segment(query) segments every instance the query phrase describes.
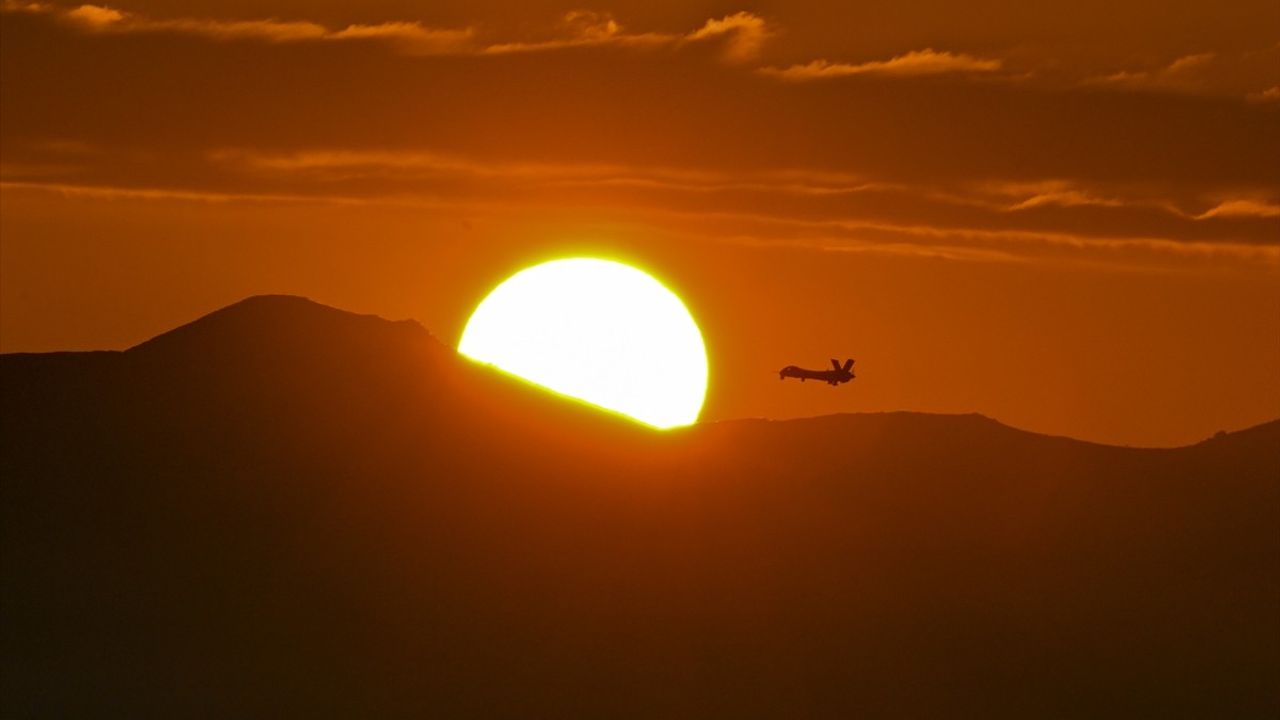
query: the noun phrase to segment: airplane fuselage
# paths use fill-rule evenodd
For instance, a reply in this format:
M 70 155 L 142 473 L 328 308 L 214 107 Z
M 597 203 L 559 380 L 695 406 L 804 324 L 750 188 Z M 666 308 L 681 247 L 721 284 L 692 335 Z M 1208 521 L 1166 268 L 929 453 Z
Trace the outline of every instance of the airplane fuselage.
M 853 360 L 848 360 L 843 367 L 836 361 L 832 359 L 833 369 L 827 370 L 812 370 L 792 365 L 782 368 L 779 372 L 780 381 L 790 377 L 799 379 L 803 382 L 809 379 L 825 382 L 833 386 L 851 381 L 855 376 L 852 371 Z

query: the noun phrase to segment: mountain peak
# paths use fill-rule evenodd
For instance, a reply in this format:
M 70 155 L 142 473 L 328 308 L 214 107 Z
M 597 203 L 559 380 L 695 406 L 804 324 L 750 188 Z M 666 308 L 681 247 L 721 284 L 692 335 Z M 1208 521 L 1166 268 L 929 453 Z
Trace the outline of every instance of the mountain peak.
M 384 341 L 393 336 L 399 339 L 438 342 L 414 320 L 390 321 L 374 315 L 352 313 L 322 304 L 305 297 L 288 295 L 255 295 L 214 311 L 186 324 L 130 348 L 127 353 L 136 356 L 200 353 L 222 354 L 223 349 L 247 350 L 277 348 L 289 345 L 307 347 Z

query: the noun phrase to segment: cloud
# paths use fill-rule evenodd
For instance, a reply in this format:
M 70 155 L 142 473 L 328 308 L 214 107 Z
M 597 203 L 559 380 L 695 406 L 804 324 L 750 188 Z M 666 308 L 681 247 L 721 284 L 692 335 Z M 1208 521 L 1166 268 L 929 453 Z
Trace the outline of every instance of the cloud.
M 870 182 L 853 174 L 802 170 L 781 170 L 746 172 L 723 172 L 686 168 L 595 163 L 552 163 L 485 161 L 455 155 L 417 150 L 362 150 L 316 149 L 285 153 L 266 153 L 240 149 L 224 149 L 208 153 L 208 159 L 218 166 L 260 174 L 292 174 L 331 179 L 375 178 L 404 179 L 451 176 L 493 178 L 534 182 L 543 184 L 630 187 L 695 192 L 753 191 L 795 195 L 836 196 L 896 188 L 890 184 Z
M 383 41 L 408 54 L 477 54 L 494 55 L 551 51 L 565 48 L 595 46 L 654 47 L 718 40 L 724 43 L 723 57 L 730 62 L 745 62 L 755 59 L 772 31 L 764 19 L 749 12 L 740 12 L 717 19 L 709 19 L 700 27 L 687 33 L 628 32 L 610 13 L 587 10 L 572 10 L 562 17 L 551 38 L 529 41 L 506 41 L 483 44 L 476 42 L 476 28 L 434 28 L 415 21 L 397 21 L 332 28 L 307 20 L 285 21 L 274 19 L 230 20 L 201 17 L 155 18 L 102 5 L 85 4 L 72 8 L 18 0 L 4 0 L 0 12 L 46 14 L 88 32 L 106 34 L 172 33 L 198 36 L 222 41 L 249 40 L 272 43 L 290 43 L 336 41 Z
M 1159 266 L 1158 259 L 1198 261 L 1212 259 L 1249 264 L 1275 270 L 1280 269 L 1280 246 L 1218 241 L 1192 241 L 1154 236 L 1084 236 L 1064 231 L 1038 231 L 934 226 L 925 224 L 897 223 L 840 219 L 826 220 L 806 220 L 745 214 L 724 215 L 725 220 L 739 221 L 745 230 L 736 238 L 767 237 L 769 244 L 794 246 L 820 250 L 846 252 L 890 250 L 896 253 L 970 260 L 1011 262 L 1052 259 L 1065 264 L 1103 264 L 1118 268 L 1151 269 Z
M 633 206 L 613 216 L 620 222 L 641 224 L 655 229 L 723 243 L 788 248 L 805 251 L 883 254 L 973 262 L 1052 262 L 1066 266 L 1091 266 L 1142 271 L 1180 268 L 1203 270 L 1205 260 L 1239 263 L 1269 270 L 1280 270 L 1280 245 L 1213 241 L 1191 241 L 1153 236 L 1085 236 L 1063 231 L 999 230 L 845 218 L 810 219 L 750 211 L 709 211 L 705 209 L 662 207 L 643 209 Z M 537 212 L 537 205 L 481 199 L 452 199 L 420 194 L 355 195 L 272 192 L 247 192 L 36 181 L 0 181 L 0 191 L 54 194 L 60 197 L 118 201 L 330 205 L 366 207 L 403 207 L 446 212 L 464 212 L 469 218 L 491 212 L 516 217 L 522 212 Z M 1170 267 L 1170 261 L 1189 263 Z
M 653 215 L 664 208 L 701 212 L 754 210 L 781 220 L 837 218 L 886 227 L 920 225 L 947 231 L 939 246 L 989 240 L 972 232 L 983 229 L 1087 238 L 1123 237 L 1275 246 L 1276 173 L 1256 161 L 1271 148 L 1270 109 L 1244 106 L 1244 90 L 1271 87 L 1265 76 L 1239 89 L 1232 104 L 1167 97 L 1164 93 L 1032 92 L 1022 83 L 985 83 L 980 98 L 949 83 L 791 83 L 718 67 L 713 59 L 744 36 L 757 53 L 769 26 L 756 16 L 733 14 L 655 34 L 636 32 L 608 13 L 580 11 L 563 15 L 538 48 L 651 44 L 641 63 L 632 50 L 421 62 L 387 57 L 388 38 L 412 37 L 424 28 L 412 22 L 328 27 L 308 22 L 154 19 L 96 4 L 39 19 L 6 15 L 5 66 L 38 66 L 41 56 L 58 55 L 53 72 L 5 83 L 5 180 L 212 192 L 238 190 L 277 197 L 338 194 L 373 202 L 428 198 L 452 205 L 476 201 L 509 202 L 512 207 L 583 208 L 606 217 Z M 886 75 L 1000 67 L 1000 61 L 929 49 L 852 65 L 859 72 Z M 247 38 L 233 46 L 205 40 L 163 43 L 165 58 L 141 67 L 138 52 L 161 50 L 146 43 L 83 41 L 104 33 L 157 32 L 160 26 L 179 33 Z M 369 53 L 282 52 L 271 43 L 342 43 L 365 39 Z M 362 64 L 317 87 L 293 86 L 317 62 Z M 79 141 L 107 150 L 84 158 L 31 144 L 42 137 Z M 484 51 L 493 36 L 477 25 L 477 34 L 445 52 L 473 56 Z M 1166 64 L 1186 73 L 1227 63 L 1188 55 Z M 977 186 L 1001 181 L 1022 184 L 1003 193 Z M 131 78 L 98 95 L 102 78 Z M 1022 61 L 1004 54 L 1003 77 Z M 138 149 L 137 157 L 119 158 L 115 147 Z M 195 84 L 204 89 L 196 95 L 172 90 Z M 254 76 L 248 87 L 221 78 Z M 246 110 L 272 122 L 243 122 Z M 376 93 L 361 85 L 379 72 Z M 175 109 L 189 124 L 171 123 Z M 17 27 L 43 28 L 24 37 Z
M 1265 103 L 1280 100 L 1280 72 L 1280 42 L 1267 47 L 1251 50 L 1228 50 L 1181 55 L 1165 63 L 1143 68 L 1123 68 L 1113 72 L 1085 77 L 1077 82 L 1082 86 L 1146 92 L 1170 93 L 1228 98 L 1254 103 Z
M 504 54 L 549 51 L 567 48 L 608 45 L 635 46 L 648 46 L 670 44 L 676 41 L 676 36 L 658 33 L 628 33 L 611 13 L 576 9 L 565 14 L 557 26 L 557 36 L 542 40 L 502 42 L 489 45 L 479 49 L 484 54 Z
M 1186 72 L 1205 65 L 1213 60 L 1215 56 L 1214 53 L 1201 53 L 1181 57 L 1172 62 L 1163 72 L 1170 74 L 1178 74 Z
M 1121 207 L 1126 204 L 1122 201 L 1106 198 L 1098 197 L 1079 190 L 1057 190 L 1036 194 L 1009 207 L 1011 211 L 1023 210 L 1043 206 L 1073 207 L 1084 206 Z
M 1167 198 L 1127 195 L 1105 196 L 1097 190 L 1086 190 L 1061 180 L 1036 183 L 1003 183 L 987 184 L 980 189 L 1005 197 L 1011 197 L 1016 200 L 1002 209 L 1009 211 L 1018 211 L 1047 206 L 1063 207 L 1148 208 L 1159 210 L 1185 220 L 1205 220 L 1214 218 L 1263 219 L 1280 217 L 1280 204 L 1267 200 L 1235 198 L 1220 201 L 1205 212 L 1190 211 Z
M 562 26 L 571 32 L 572 36 L 584 39 L 598 39 L 605 40 L 616 37 L 622 32 L 622 27 L 615 19 L 611 13 L 586 10 L 576 10 L 567 12 L 560 22 Z
M 1205 212 L 1194 217 L 1199 220 L 1222 217 L 1223 218 L 1273 218 L 1280 217 L 1280 204 L 1246 199 L 1236 199 L 1221 202 Z
M 1255 103 L 1273 103 L 1280 102 L 1280 84 L 1258 92 L 1246 95 L 1246 100 Z
M 873 61 L 857 64 L 831 62 L 821 59 L 784 68 L 762 68 L 759 72 L 786 80 L 801 81 L 864 74 L 911 76 L 957 73 L 986 73 L 998 71 L 1002 65 L 1002 60 L 975 57 L 967 54 L 933 50 L 927 48 L 906 53 L 884 61 Z
M 53 11 L 53 7 L 45 3 L 37 2 L 25 2 L 21 0 L 3 0 L 0 3 L 0 12 L 12 13 L 46 14 Z
M 714 38 L 727 38 L 723 57 L 729 62 L 747 62 L 757 58 L 765 42 L 773 33 L 764 19 L 749 12 L 739 12 L 720 19 L 710 19 L 700 28 L 687 35 L 684 40 L 694 42 Z
M 69 198 L 86 198 L 112 200 L 138 200 L 159 201 L 170 200 L 209 203 L 231 203 L 238 202 L 312 204 L 316 203 L 361 205 L 370 203 L 367 199 L 336 196 L 298 195 L 208 191 L 150 187 L 130 187 L 51 182 L 16 181 L 4 180 L 0 182 L 0 189 L 19 191 L 50 193 Z
M 764 43 L 773 34 L 765 20 L 748 12 L 740 12 L 718 19 L 709 19 L 701 27 L 686 34 L 628 32 L 610 13 L 579 10 L 567 13 L 560 22 L 558 36 L 544 40 L 505 42 L 488 45 L 480 51 L 485 54 L 502 54 L 550 51 L 574 47 L 615 45 L 620 46 L 643 47 L 669 46 L 713 40 L 724 41 L 723 57 L 727 61 L 737 63 L 750 61 L 757 57 Z
M 107 27 L 123 21 L 125 17 L 124 13 L 110 8 L 92 5 L 83 5 L 64 13 L 67 19 L 77 23 L 81 23 L 95 29 Z
M 1280 211 L 1280 206 L 1232 201 L 1204 215 L 1244 218 L 1245 225 L 1224 227 L 1200 223 L 1203 218 L 1179 209 L 1173 200 L 1144 187 L 1090 186 L 1064 180 L 946 184 L 907 184 L 878 181 L 852 174 L 800 168 L 742 171 L 632 164 L 515 162 L 420 151 L 317 149 L 283 153 L 228 149 L 209 156 L 216 165 L 252 181 L 248 185 L 296 193 L 309 186 L 327 193 L 340 189 L 348 195 L 401 201 L 415 197 L 475 199 L 473 180 L 483 179 L 486 190 L 510 203 L 532 207 L 561 202 L 647 217 L 671 215 L 708 222 L 709 234 L 776 232 L 780 239 L 847 234 L 846 241 L 877 239 L 878 247 L 901 251 L 904 243 L 919 246 L 914 252 L 974 258 L 992 251 L 1030 259 L 1051 245 L 1055 254 L 1133 252 L 1152 256 L 1219 257 L 1276 265 L 1280 249 L 1260 223 Z M 1022 212 L 1051 206 L 1052 213 Z M 972 250 L 958 254 L 951 251 L 966 245 Z
M 416 22 L 387 22 L 373 25 L 351 25 L 341 30 L 329 33 L 324 39 L 339 40 L 378 39 L 388 41 L 407 53 L 441 54 L 455 51 L 466 46 L 475 32 L 470 28 L 453 29 L 431 28 Z
M 21 3 L 9 1 L 2 6 L 3 12 L 24 12 L 54 15 L 65 22 L 89 32 L 107 34 L 173 33 L 199 36 L 221 41 L 250 40 L 273 43 L 283 43 L 369 40 L 386 42 L 409 54 L 435 54 L 453 52 L 463 48 L 473 36 L 472 28 L 431 28 L 416 22 L 391 22 L 369 25 L 358 24 L 336 29 L 308 21 L 283 21 L 272 19 L 246 20 L 226 20 L 194 17 L 154 18 L 141 14 L 121 11 L 107 6 L 87 4 L 69 9 L 38 3 Z
M 1229 267 L 1245 266 L 1267 272 L 1280 272 L 1280 245 L 1213 240 L 1195 241 L 1154 235 L 1131 234 L 1082 235 L 1068 230 L 993 229 L 982 227 L 949 227 L 906 220 L 900 222 L 846 218 L 817 219 L 790 217 L 750 210 L 710 213 L 694 210 L 667 210 L 685 224 L 692 223 L 693 237 L 705 237 L 728 243 L 824 252 L 888 254 L 976 262 L 1050 263 L 1057 266 L 1145 272 L 1185 271 L 1202 272 L 1214 266 Z
M 1215 53 L 1199 53 L 1178 57 L 1166 66 L 1151 70 L 1122 70 L 1109 74 L 1085 79 L 1084 84 L 1138 88 L 1146 87 L 1187 89 L 1202 84 L 1203 80 L 1202 74 L 1216 58 Z
M 969 189 L 979 196 L 994 196 L 993 200 L 984 206 L 1005 212 L 1016 212 L 1046 207 L 1067 208 L 1110 208 L 1115 209 L 1152 208 L 1184 218 L 1191 217 L 1178 209 L 1169 199 L 1140 193 L 1135 194 L 1131 188 L 1086 187 L 1077 182 L 1060 179 L 1050 179 L 1038 181 L 1004 182 L 985 182 L 974 185 Z

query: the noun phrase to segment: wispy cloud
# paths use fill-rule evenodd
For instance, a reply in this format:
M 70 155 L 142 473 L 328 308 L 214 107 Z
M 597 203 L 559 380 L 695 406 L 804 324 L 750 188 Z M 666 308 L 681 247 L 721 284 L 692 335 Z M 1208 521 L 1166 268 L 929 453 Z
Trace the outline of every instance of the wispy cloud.
M 990 73 L 1001 69 L 1002 61 L 998 59 L 981 58 L 966 54 L 935 50 L 928 48 L 910 52 L 881 61 L 872 61 L 854 64 L 828 61 L 821 59 L 784 68 L 770 67 L 762 68 L 759 72 L 786 80 L 801 81 L 865 74 L 912 76 L 958 73 Z
M 321 42 L 369 40 L 386 42 L 407 53 L 435 54 L 455 52 L 467 46 L 474 34 L 473 28 L 432 28 L 417 22 L 391 22 L 375 24 L 355 24 L 340 28 L 332 28 L 307 20 L 287 21 L 273 19 L 233 20 L 193 17 L 155 18 L 139 13 L 127 12 L 107 6 L 87 4 L 72 8 L 64 8 L 47 4 L 10 2 L 3 4 L 2 11 L 50 14 L 87 32 L 103 34 L 171 33 L 193 35 L 221 41 L 246 40 L 274 43 Z
M 347 150 L 318 149 L 284 153 L 265 153 L 239 149 L 224 149 L 209 153 L 209 159 L 217 165 L 253 173 L 300 174 L 329 179 L 364 177 L 403 179 L 445 176 L 460 176 L 535 181 L 541 184 L 642 187 L 694 192 L 751 191 L 820 196 L 844 195 L 893 188 L 890 184 L 871 182 L 854 174 L 807 170 L 773 170 L 733 173 L 676 167 L 623 165 L 603 163 L 542 163 L 503 161 L 483 161 L 456 155 L 416 150 L 411 151 Z
M 1195 216 L 1196 219 L 1221 218 L 1273 218 L 1280 217 L 1280 204 L 1262 201 L 1246 199 L 1235 199 L 1221 202 L 1210 209 L 1199 215 Z
M 725 59 L 731 62 L 747 62 L 757 58 L 764 44 L 773 32 L 764 19 L 749 12 L 739 12 L 720 19 L 710 19 L 700 28 L 687 35 L 685 40 L 693 42 L 715 38 L 726 38 L 724 54 Z
M 1213 63 L 1216 57 L 1214 53 L 1199 53 L 1179 57 L 1165 66 L 1149 70 L 1123 70 L 1108 74 L 1084 79 L 1084 85 L 1127 87 L 1134 88 L 1150 87 L 1157 88 L 1176 88 L 1199 82 L 1201 73 Z
M 370 204 L 369 200 L 355 197 L 260 193 L 204 191 L 157 187 L 133 187 L 54 182 L 0 180 L 0 189 L 54 194 L 69 198 L 85 198 L 111 200 L 183 201 L 187 202 L 218 203 L 250 202 L 257 203 L 314 203 L 337 204 Z
M 1206 96 L 1228 97 L 1256 104 L 1280 101 L 1280 42 L 1266 47 L 1252 50 L 1230 49 L 1182 55 L 1145 67 L 1129 67 L 1083 77 L 1076 83 L 1082 87 Z
M 727 239 L 752 244 L 798 247 L 831 252 L 884 252 L 950 259 L 1007 262 L 1031 262 L 1050 259 L 1057 263 L 1096 265 L 1142 270 L 1160 268 L 1160 259 L 1193 261 L 1214 260 L 1250 264 L 1280 271 L 1280 246 L 1233 242 L 1190 241 L 1161 237 L 1085 236 L 1059 231 L 996 230 L 981 228 L 940 227 L 924 224 L 892 223 L 846 219 L 809 220 L 748 213 L 726 213 L 718 219 L 742 229 Z
M 765 245 L 823 252 L 887 254 L 973 262 L 1050 262 L 1069 265 L 1092 265 L 1135 270 L 1171 269 L 1170 262 L 1203 269 L 1199 261 L 1212 260 L 1280 270 L 1280 244 L 1189 240 L 1157 236 L 1083 235 L 1065 230 L 992 229 L 987 227 L 939 225 L 925 222 L 839 217 L 813 218 L 780 212 L 743 209 L 714 210 L 695 203 L 682 208 L 664 203 L 649 207 L 626 201 L 620 206 L 594 205 L 594 212 L 604 212 L 622 222 L 636 222 L 696 238 L 751 245 Z M 72 199 L 161 202 L 310 204 L 428 208 L 440 213 L 461 212 L 469 216 L 494 214 L 510 216 L 547 209 L 538 198 L 446 197 L 431 193 L 356 194 L 280 192 L 246 192 L 30 180 L 0 181 L 0 190 L 53 194 Z M 1242 206 L 1225 203 L 1224 214 Z
M 649 46 L 672 44 L 676 38 L 672 35 L 657 33 L 629 33 L 610 13 L 585 10 L 575 10 L 567 13 L 562 17 L 554 35 L 545 39 L 497 42 L 478 49 L 483 54 L 504 54 L 552 51 L 567 48 L 609 45 L 630 46 Z
M 1246 98 L 1249 102 L 1258 103 L 1280 103 L 1280 84 L 1258 92 L 1246 94 Z
M 1190 71 L 1203 66 L 1212 61 L 1215 57 L 1215 53 L 1200 53 L 1180 57 L 1172 62 L 1163 72 L 1174 75 Z
M 54 8 L 49 4 L 41 2 L 29 2 L 22 0 L 0 0 L 0 12 L 9 13 L 18 13 L 41 14 L 52 12 Z
M 723 238 L 722 242 L 750 247 L 800 250 L 815 252 L 856 255 L 873 255 L 991 263 L 1030 263 L 1030 258 L 1005 251 L 993 249 L 942 244 L 859 239 L 839 236 L 826 236 L 779 238 L 741 234 Z
M 104 5 L 87 4 L 71 7 L 18 0 L 3 0 L 0 11 L 11 13 L 47 14 L 83 31 L 98 34 L 130 34 L 167 33 L 197 36 L 222 41 L 243 40 L 276 43 L 355 41 L 381 41 L 406 54 L 470 54 L 493 55 L 552 51 L 566 48 L 600 46 L 642 47 L 672 46 L 713 41 L 723 42 L 723 57 L 732 63 L 754 60 L 773 31 L 764 19 L 746 11 L 708 20 L 701 26 L 686 33 L 630 32 L 611 13 L 585 10 L 567 12 L 546 38 L 531 40 L 505 40 L 482 42 L 476 27 L 450 28 L 431 27 L 415 21 L 399 21 L 331 27 L 307 20 L 252 19 L 236 20 L 205 17 L 157 18 Z
M 1196 221 L 1217 218 L 1240 218 L 1263 219 L 1280 217 L 1280 204 L 1266 199 L 1236 197 L 1219 200 L 1208 210 L 1200 212 L 1158 196 L 1125 194 L 1109 195 L 1097 189 L 1087 189 L 1061 179 L 1034 183 L 998 183 L 979 186 L 979 192 L 988 192 L 997 196 L 1012 198 L 1003 210 L 1013 212 L 1048 206 L 1068 208 L 1088 206 L 1110 208 L 1153 208 L 1186 220 Z
M 1264 242 L 1256 227 L 1224 233 L 1192 228 L 1211 218 L 1267 219 L 1280 213 L 1280 206 L 1257 200 L 1229 200 L 1199 215 L 1182 210 L 1168 198 L 1058 180 L 930 186 L 880 182 L 853 174 L 801 169 L 735 172 L 677 167 L 600 164 L 538 163 L 485 160 L 429 152 L 321 150 L 277 154 L 227 149 L 210 158 L 231 170 L 281 180 L 310 178 L 331 189 L 361 178 L 373 178 L 380 189 L 390 182 L 407 189 L 419 181 L 431 181 L 426 187 L 445 187 L 435 182 L 453 177 L 483 178 L 521 191 L 503 196 L 538 203 L 550 197 L 593 205 L 615 203 L 650 213 L 675 212 L 702 218 L 724 217 L 777 228 L 781 238 L 844 233 L 851 238 L 879 238 L 884 246 L 936 245 L 912 254 L 992 259 L 998 254 L 1035 255 L 1034 246 L 1053 246 L 1060 252 L 1130 251 L 1186 257 L 1223 257 L 1274 264 L 1280 259 L 1280 243 Z M 1074 212 L 1077 207 L 1103 209 L 1107 216 L 1089 215 L 1092 231 L 1081 232 Z M 1061 208 L 1064 214 L 1018 218 L 1026 211 L 1047 207 Z M 751 214 L 760 197 L 771 198 L 768 213 Z M 1158 233 L 1146 238 L 1126 235 L 1144 232 Z M 955 252 L 960 246 L 971 246 L 972 251 Z M 876 200 L 854 200 L 861 194 Z M 619 195 L 613 189 L 636 191 Z M 572 195 L 558 188 L 573 188 Z
M 96 29 L 100 29 L 118 25 L 125 20 L 125 14 L 117 10 L 102 6 L 88 5 L 83 5 L 65 12 L 64 17 L 74 22 Z
M 542 40 L 504 42 L 487 45 L 479 50 L 485 54 L 502 54 L 550 51 L 566 48 L 610 45 L 615 46 L 645 47 L 670 46 L 716 40 L 723 42 L 723 57 L 730 62 L 746 62 L 755 59 L 772 31 L 764 19 L 749 12 L 740 12 L 717 19 L 709 19 L 700 27 L 688 33 L 631 32 L 616 20 L 611 13 L 579 10 L 567 13 L 560 22 L 558 35 Z
M 1166 199 L 1144 196 L 1096 187 L 1086 187 L 1078 183 L 1060 179 L 1013 182 L 991 182 L 979 183 L 969 189 L 979 196 L 989 196 L 993 198 L 986 206 L 1006 212 L 1017 212 L 1047 207 L 1068 208 L 1088 207 L 1111 208 L 1157 208 L 1177 216 L 1188 217 Z
M 1121 207 L 1126 204 L 1122 201 L 1115 199 L 1099 197 L 1083 191 L 1071 189 L 1065 189 L 1038 193 L 1012 205 L 1008 209 L 1012 211 L 1024 210 L 1044 206 L 1073 207 L 1084 206 Z

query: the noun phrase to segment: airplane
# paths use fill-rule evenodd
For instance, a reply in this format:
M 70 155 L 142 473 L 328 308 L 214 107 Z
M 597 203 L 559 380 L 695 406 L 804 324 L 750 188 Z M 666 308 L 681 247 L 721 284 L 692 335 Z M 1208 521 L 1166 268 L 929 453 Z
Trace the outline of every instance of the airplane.
M 790 377 L 799 379 L 803 382 L 807 379 L 812 379 L 824 381 L 833 386 L 851 381 L 855 376 L 852 370 L 855 360 L 848 358 L 842 367 L 837 359 L 831 359 L 833 370 L 811 370 L 794 366 L 783 367 L 779 372 L 780 381 Z

